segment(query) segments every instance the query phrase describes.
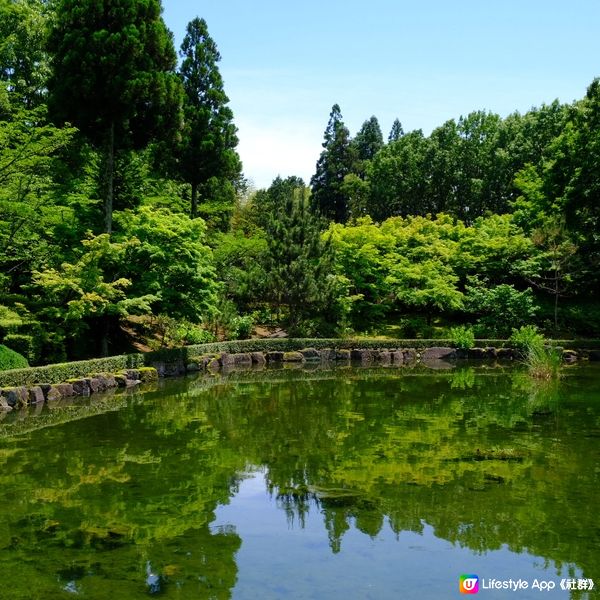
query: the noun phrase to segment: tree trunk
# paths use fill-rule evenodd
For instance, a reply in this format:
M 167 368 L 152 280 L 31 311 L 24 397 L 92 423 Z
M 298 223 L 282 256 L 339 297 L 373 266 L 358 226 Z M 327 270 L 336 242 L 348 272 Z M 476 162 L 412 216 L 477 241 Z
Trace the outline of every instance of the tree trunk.
M 198 184 L 194 182 L 191 185 L 191 218 L 193 219 L 197 217 L 198 203 Z
M 106 171 L 105 175 L 106 179 L 106 186 L 104 206 L 105 232 L 109 234 L 112 232 L 112 219 L 114 192 L 114 174 L 115 154 L 114 123 L 111 121 L 106 149 Z
M 559 293 L 560 289 L 559 288 L 559 274 L 557 270 L 555 273 L 555 295 L 554 312 L 554 316 L 555 332 L 559 331 L 558 330 L 558 311 Z
M 104 315 L 102 327 L 101 350 L 101 356 L 106 358 L 109 354 L 109 334 L 110 326 L 108 318 Z

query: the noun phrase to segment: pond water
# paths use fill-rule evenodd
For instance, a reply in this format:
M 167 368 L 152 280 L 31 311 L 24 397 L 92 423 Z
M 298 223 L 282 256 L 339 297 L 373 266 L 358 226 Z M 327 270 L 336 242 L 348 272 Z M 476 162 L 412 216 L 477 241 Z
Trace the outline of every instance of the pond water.
M 180 599 L 315 599 L 460 598 L 459 576 L 478 575 L 480 596 L 487 598 L 593 598 L 600 583 L 600 369 L 591 364 L 569 368 L 561 382 L 540 384 L 516 369 L 462 366 L 444 372 L 421 369 L 346 369 L 303 371 L 287 370 L 163 381 L 158 388 L 97 397 L 91 401 L 35 409 L 27 413 L 4 415 L 0 425 L 0 599 L 130 599 L 153 597 Z M 529 585 L 517 592 L 489 587 L 512 579 Z M 586 586 L 594 580 L 594 591 L 563 591 L 559 585 Z M 557 586 L 541 593 L 534 583 Z

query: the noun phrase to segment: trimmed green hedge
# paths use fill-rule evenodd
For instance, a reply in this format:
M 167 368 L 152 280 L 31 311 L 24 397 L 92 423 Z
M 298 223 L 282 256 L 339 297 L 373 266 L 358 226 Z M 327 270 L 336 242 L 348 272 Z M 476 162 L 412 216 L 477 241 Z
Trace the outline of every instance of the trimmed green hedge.
M 105 372 L 117 372 L 123 369 L 145 366 L 145 356 L 141 354 L 132 354 L 103 358 L 44 366 L 25 369 L 15 369 L 8 371 L 0 372 L 0 386 L 4 387 L 28 385 L 39 383 L 60 383 L 75 378 L 80 378 L 91 374 Z
M 452 341 L 447 339 L 398 339 L 386 340 L 361 338 L 329 339 L 276 338 L 272 339 L 240 340 L 193 345 L 175 349 L 168 349 L 142 354 L 134 354 L 22 369 L 16 369 L 0 372 L 0 387 L 27 385 L 38 383 L 60 383 L 72 378 L 80 378 L 94 373 L 107 372 L 116 373 L 124 369 L 152 366 L 156 362 L 172 363 L 181 361 L 186 366 L 189 358 L 212 353 L 234 353 L 280 351 L 284 352 L 299 350 L 306 348 L 358 349 L 425 348 L 435 346 L 452 346 Z M 553 340 L 553 344 L 573 350 L 600 348 L 600 340 Z M 510 342 L 506 340 L 490 339 L 475 340 L 475 347 L 511 347 Z
M 29 366 L 26 358 L 16 351 L 3 345 L 0 345 L 0 371 L 4 371 L 10 369 L 25 369 Z
M 30 364 L 37 362 L 39 352 L 38 345 L 33 336 L 21 334 L 9 334 L 4 337 L 3 344 L 7 347 L 27 358 Z

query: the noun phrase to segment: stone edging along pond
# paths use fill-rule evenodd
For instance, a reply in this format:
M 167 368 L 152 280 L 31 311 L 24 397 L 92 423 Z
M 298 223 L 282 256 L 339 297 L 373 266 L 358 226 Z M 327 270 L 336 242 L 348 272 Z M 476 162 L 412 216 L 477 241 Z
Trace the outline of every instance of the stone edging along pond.
M 265 340 L 248 340 L 207 344 L 140 354 L 134 354 L 0 372 L 0 410 L 7 410 L 74 396 L 87 397 L 94 393 L 117 387 L 131 387 L 141 383 L 155 381 L 160 377 L 177 376 L 192 372 L 216 372 L 233 368 L 249 368 L 262 365 L 317 363 L 342 363 L 365 365 L 396 366 L 441 360 L 464 359 L 489 359 L 514 360 L 517 352 L 503 340 L 478 340 L 481 346 L 466 350 L 459 350 L 447 345 L 436 345 L 449 340 L 336 340 L 269 339 Z M 600 359 L 599 350 L 584 350 L 581 343 L 569 343 L 581 351 L 563 350 L 565 361 L 573 361 L 579 358 Z

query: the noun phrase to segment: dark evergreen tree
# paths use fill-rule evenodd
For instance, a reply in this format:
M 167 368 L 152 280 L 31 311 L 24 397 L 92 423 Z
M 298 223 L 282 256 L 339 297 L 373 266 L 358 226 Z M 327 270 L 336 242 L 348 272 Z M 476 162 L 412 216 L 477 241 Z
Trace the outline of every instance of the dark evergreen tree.
M 404 132 L 400 121 L 396 118 L 393 123 L 392 128 L 388 137 L 388 142 L 393 142 L 399 140 L 404 134 Z
M 233 113 L 228 104 L 229 100 L 224 91 L 222 78 L 217 65 L 221 58 L 214 40 L 210 37 L 205 19 L 196 18 L 187 25 L 187 33 L 182 44 L 180 54 L 182 61 L 180 72 L 184 90 L 184 127 L 180 149 L 179 172 L 184 181 L 191 185 L 191 218 L 197 217 L 199 192 L 204 199 L 210 190 L 207 185 L 212 178 L 222 183 L 229 182 L 235 186 L 241 175 L 241 164 L 236 148 L 238 143 L 237 130 L 233 122 Z
M 52 54 L 52 73 L 49 83 L 49 109 L 56 122 L 69 122 L 78 127 L 94 146 L 102 150 L 105 164 L 104 192 L 104 230 L 109 234 L 112 229 L 115 159 L 115 153 L 123 149 L 144 147 L 152 140 L 167 137 L 179 124 L 180 114 L 181 85 L 175 71 L 176 57 L 171 34 L 166 27 L 161 16 L 161 0 L 58 0 L 56 16 L 48 45 Z
M 355 165 L 356 155 L 351 142 L 349 131 L 343 123 L 341 112 L 339 105 L 335 104 L 332 109 L 327 127 L 324 135 L 323 150 L 317 163 L 315 175 L 311 178 L 312 196 L 312 207 L 324 217 L 337 222 L 345 222 L 348 217 L 348 199 L 343 187 L 345 176 L 352 172 Z
M 357 152 L 357 157 L 359 161 L 367 161 L 372 160 L 375 155 L 384 145 L 381 129 L 378 121 L 376 117 L 372 116 L 369 120 L 365 121 L 352 142 Z
M 274 190 L 273 207 L 265 228 L 268 247 L 266 269 L 268 276 L 267 292 L 273 305 L 283 309 L 286 313 L 284 321 L 292 334 L 314 335 L 321 328 L 317 323 L 318 320 L 330 318 L 330 325 L 335 324 L 335 318 L 330 316 L 335 304 L 335 282 L 333 266 L 333 253 L 330 243 L 322 239 L 319 219 L 308 207 L 308 189 L 296 187 L 293 180 L 279 181 L 278 189 Z M 292 193 L 280 194 L 287 186 Z

